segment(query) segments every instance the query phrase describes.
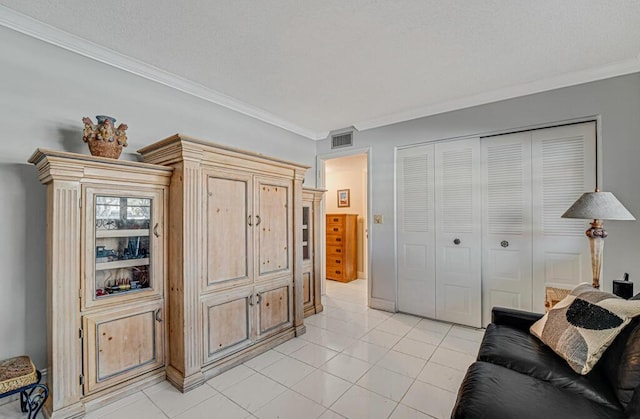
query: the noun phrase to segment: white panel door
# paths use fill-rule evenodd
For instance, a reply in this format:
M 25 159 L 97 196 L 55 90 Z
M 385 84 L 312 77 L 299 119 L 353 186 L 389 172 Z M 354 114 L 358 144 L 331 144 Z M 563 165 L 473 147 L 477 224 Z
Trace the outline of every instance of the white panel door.
M 491 309 L 495 306 L 506 307 L 531 311 L 532 304 L 532 250 L 531 227 L 532 223 L 531 184 L 531 131 L 481 139 L 482 192 L 482 231 L 482 270 L 483 326 L 491 322 Z
M 397 155 L 397 219 L 398 305 L 400 311 L 432 318 L 436 316 L 435 282 L 434 173 L 434 146 L 431 144 L 422 146 L 398 150 Z
M 596 164 L 595 122 L 585 123 L 532 131 L 533 215 L 533 290 L 533 310 L 540 312 L 544 310 L 544 290 L 546 286 L 570 288 L 581 282 L 591 282 L 590 253 L 585 231 L 588 227 L 588 220 L 564 219 L 560 217 L 582 193 L 595 190 Z
M 477 327 L 481 327 L 481 210 L 480 138 L 469 139 L 435 144 L 435 198 L 436 230 L 436 318 L 443 320 Z

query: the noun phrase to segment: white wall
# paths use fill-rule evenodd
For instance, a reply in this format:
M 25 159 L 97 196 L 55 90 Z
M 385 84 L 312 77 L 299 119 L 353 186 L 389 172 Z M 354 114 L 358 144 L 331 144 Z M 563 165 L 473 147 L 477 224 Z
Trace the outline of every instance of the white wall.
M 600 168 L 603 181 L 601 189 L 613 192 L 636 217 L 640 219 L 640 176 L 638 161 L 640 157 L 640 73 L 629 75 L 513 99 L 354 133 L 354 148 L 371 147 L 372 213 L 384 215 L 384 224 L 372 224 L 369 234 L 372 246 L 370 279 L 372 283 L 371 298 L 396 302 L 396 285 L 394 197 L 394 147 L 442 139 L 486 134 L 504 130 L 516 129 L 585 117 L 595 116 L 600 118 L 602 159 Z M 605 290 L 611 290 L 611 281 L 628 272 L 636 284 L 636 292 L 640 291 L 640 222 L 609 221 L 604 224 L 610 236 L 606 239 L 602 280 Z M 318 143 L 317 154 L 330 153 L 330 139 Z
M 37 147 L 84 153 L 88 154 L 87 146 L 82 141 L 82 116 L 110 115 L 129 125 L 129 145 L 121 158 L 135 160 L 137 149 L 178 132 L 192 136 L 313 166 L 315 162 L 315 145 L 313 141 L 167 87 L 34 39 L 0 26 L 0 219 L 2 224 L 0 246 L 0 359 L 24 353 L 30 355 L 40 369 L 46 366 L 45 269 L 45 187 L 38 182 L 36 169 L 26 161 Z M 308 173 L 306 185 L 315 186 L 313 167 Z
M 336 213 L 357 214 L 361 217 L 366 217 L 366 192 L 363 188 L 363 182 L 366 182 L 366 155 L 356 155 L 327 160 L 325 165 L 326 187 L 325 202 L 327 214 Z M 350 189 L 350 207 L 337 207 L 337 190 Z

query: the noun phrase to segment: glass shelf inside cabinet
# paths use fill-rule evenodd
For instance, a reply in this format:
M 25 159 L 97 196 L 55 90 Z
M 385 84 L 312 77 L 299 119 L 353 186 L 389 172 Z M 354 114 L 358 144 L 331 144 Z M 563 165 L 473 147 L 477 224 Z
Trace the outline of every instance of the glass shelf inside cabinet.
M 136 291 L 151 287 L 150 262 L 151 258 L 150 235 L 152 200 L 147 198 L 140 198 L 105 196 L 95 196 L 95 298 L 106 298 L 114 295 Z

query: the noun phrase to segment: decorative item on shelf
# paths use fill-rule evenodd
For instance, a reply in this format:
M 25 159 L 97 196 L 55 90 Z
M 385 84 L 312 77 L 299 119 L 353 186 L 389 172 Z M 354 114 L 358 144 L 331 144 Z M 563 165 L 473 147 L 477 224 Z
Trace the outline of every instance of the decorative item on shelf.
M 635 218 L 616 198 L 611 192 L 601 192 L 597 187 L 595 192 L 584 193 L 562 216 L 562 218 L 587 219 L 593 219 L 591 227 L 585 232 L 590 242 L 593 279 L 593 287 L 598 289 L 600 285 L 599 281 L 601 271 L 604 240 L 607 234 L 603 227 L 602 220 L 635 220 Z
M 95 156 L 111 158 L 115 159 L 119 158 L 123 148 L 127 146 L 127 139 L 125 131 L 129 127 L 125 124 L 120 124 L 116 129 L 115 125 L 116 119 L 112 117 L 103 115 L 96 116 L 97 124 L 94 124 L 90 118 L 84 117 L 82 120 L 84 124 L 83 135 L 83 141 L 88 144 L 91 154 Z

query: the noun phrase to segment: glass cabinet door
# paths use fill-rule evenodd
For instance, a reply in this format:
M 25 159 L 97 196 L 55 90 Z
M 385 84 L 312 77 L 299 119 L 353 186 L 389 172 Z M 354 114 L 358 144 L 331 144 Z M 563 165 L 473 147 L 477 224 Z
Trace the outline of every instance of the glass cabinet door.
M 309 261 L 311 257 L 310 246 L 311 235 L 310 234 L 310 212 L 311 208 L 303 203 L 302 212 L 303 210 L 302 219 L 302 255 L 303 261 Z
M 123 297 L 144 292 L 158 293 L 162 285 L 162 243 L 160 236 L 162 203 L 159 192 L 136 195 L 115 194 L 108 190 L 88 189 L 86 196 L 87 205 L 86 214 L 86 255 L 85 259 L 86 297 L 85 306 L 89 307 L 119 297 Z

